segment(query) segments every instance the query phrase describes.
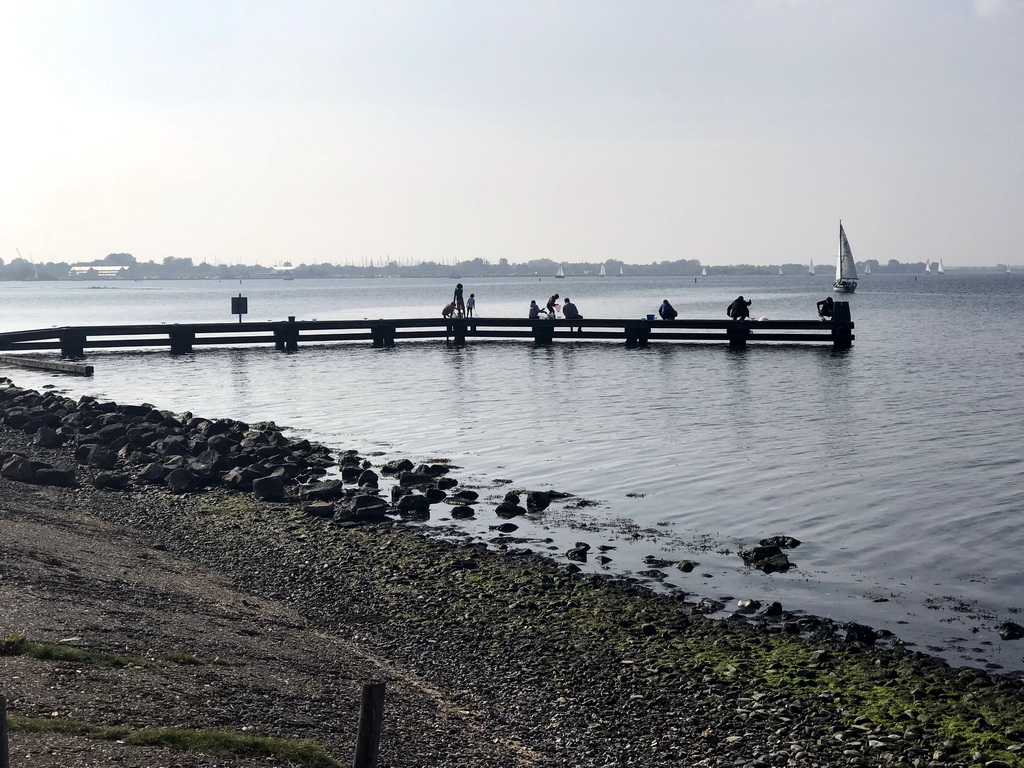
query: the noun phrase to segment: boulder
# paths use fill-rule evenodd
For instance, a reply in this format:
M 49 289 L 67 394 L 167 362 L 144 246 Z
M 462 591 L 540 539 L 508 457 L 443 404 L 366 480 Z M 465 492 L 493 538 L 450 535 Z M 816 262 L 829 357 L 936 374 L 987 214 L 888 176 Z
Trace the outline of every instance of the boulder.
M 778 546 L 757 546 L 747 549 L 740 549 L 738 553 L 747 565 L 768 573 L 779 572 L 785 572 L 794 566 Z
M 579 562 L 587 562 L 588 558 L 588 553 L 591 548 L 589 544 L 582 542 L 577 542 L 574 547 L 570 548 L 566 553 L 567 559 Z
M 540 491 L 529 491 L 526 496 L 526 504 L 528 512 L 539 512 L 544 510 L 551 504 L 551 499 L 548 493 Z
M 300 490 L 301 498 L 311 501 L 328 501 L 340 498 L 345 495 L 345 490 L 342 481 L 331 479 L 305 485 Z
M 418 494 L 410 494 L 399 499 L 396 509 L 399 514 L 404 516 L 429 515 L 430 500 L 425 496 Z
M 1014 622 L 1004 622 L 996 627 L 997 632 L 1002 640 L 1018 640 L 1024 638 L 1024 627 Z
M 761 546 L 769 547 L 794 548 L 800 546 L 801 542 L 795 538 L 790 536 L 775 536 L 763 539 L 759 542 Z
M 183 467 L 171 470 L 166 477 L 166 482 L 169 492 L 177 494 L 183 494 L 193 492 L 197 490 L 201 487 L 201 480 L 192 470 Z
M 458 505 L 453 507 L 450 514 L 453 519 L 466 519 L 471 518 L 476 514 L 473 508 L 467 505 Z
M 137 481 L 146 484 L 162 484 L 171 470 L 167 467 L 159 463 L 153 462 L 144 466 L 137 476 Z
M 44 448 L 56 448 L 63 444 L 65 440 L 64 436 L 52 428 L 45 426 L 41 426 L 36 432 L 33 440 L 34 444 Z
M 707 615 L 708 614 L 716 613 L 723 610 L 725 607 L 724 603 L 708 598 L 703 598 L 694 606 L 693 611 L 695 613 Z
M 272 501 L 282 500 L 285 495 L 285 478 L 283 474 L 272 474 L 267 476 L 255 478 L 252 482 L 252 489 L 254 496 L 258 499 Z
M 129 478 L 127 474 L 115 472 L 99 472 L 93 480 L 93 485 L 97 488 L 103 490 L 125 490 L 129 484 Z
M 854 642 L 872 645 L 878 638 L 878 634 L 870 627 L 854 622 L 849 622 L 843 625 L 847 632 L 846 637 L 846 642 Z
M 332 518 L 335 513 L 335 506 L 332 502 L 324 501 L 314 501 L 310 502 L 304 502 L 301 507 L 302 511 L 306 514 L 314 517 L 327 518 Z
M 431 503 L 437 503 L 446 499 L 447 495 L 444 491 L 434 487 L 428 487 L 424 489 L 424 494 Z
M 404 486 L 424 486 L 432 484 L 434 479 L 432 475 L 409 471 L 401 474 L 399 478 L 400 484 Z
M 452 499 L 457 499 L 466 503 L 471 503 L 477 501 L 479 498 L 479 493 L 469 489 L 462 489 L 452 494 Z
M 5 462 L 0 472 L 3 477 L 16 481 L 29 483 L 33 481 L 36 470 L 32 462 L 26 458 L 21 456 L 13 456 Z
M 508 519 L 526 514 L 527 510 L 522 507 L 507 501 L 505 501 L 498 505 L 495 510 L 496 515 L 504 519 Z
M 397 475 L 412 470 L 414 466 L 410 460 L 406 459 L 389 461 L 381 467 L 381 472 L 384 474 Z
M 35 475 L 32 481 L 36 484 L 43 485 L 66 487 L 73 487 L 76 483 L 75 469 L 66 469 L 51 467 L 44 467 L 36 470 Z
M 675 565 L 679 570 L 685 573 L 692 572 L 699 563 L 689 560 L 681 560 Z
M 379 481 L 379 477 L 376 472 L 369 469 L 365 469 L 358 475 L 357 484 L 360 486 L 378 487 Z

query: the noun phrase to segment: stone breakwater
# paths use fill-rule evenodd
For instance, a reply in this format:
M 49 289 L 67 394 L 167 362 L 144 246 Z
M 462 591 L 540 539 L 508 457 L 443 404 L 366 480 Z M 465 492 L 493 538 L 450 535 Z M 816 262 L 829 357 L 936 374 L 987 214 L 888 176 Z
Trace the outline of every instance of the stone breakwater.
M 450 695 L 454 705 L 473 711 L 490 729 L 545 756 L 550 766 L 824 766 L 828 765 L 985 766 L 1024 765 L 1024 683 L 982 671 L 951 668 L 942 661 L 899 647 L 875 649 L 872 636 L 819 619 L 738 612 L 730 621 L 709 621 L 695 605 L 629 584 L 583 574 L 527 552 L 500 552 L 501 544 L 449 544 L 428 539 L 392 518 L 403 498 L 456 493 L 444 465 L 394 468 L 399 489 L 390 503 L 374 487 L 371 466 L 351 452 L 335 460 L 326 448 L 284 438 L 272 427 L 170 414 L 147 406 L 125 406 L 9 388 L 0 391 L 4 425 L 25 434 L 25 447 L 3 453 L 3 474 L 11 480 L 79 486 L 86 499 L 118 494 L 127 503 L 101 506 L 110 519 L 142 530 L 172 549 L 229 575 L 248 590 L 286 602 L 324 627 L 354 637 L 369 650 L 407 666 Z M 174 503 L 145 504 L 156 493 Z M 280 479 L 268 489 L 257 481 L 270 476 Z M 168 481 L 173 473 L 189 478 L 180 486 Z M 323 479 L 336 466 L 342 478 Z M 521 504 L 507 499 L 509 513 Z

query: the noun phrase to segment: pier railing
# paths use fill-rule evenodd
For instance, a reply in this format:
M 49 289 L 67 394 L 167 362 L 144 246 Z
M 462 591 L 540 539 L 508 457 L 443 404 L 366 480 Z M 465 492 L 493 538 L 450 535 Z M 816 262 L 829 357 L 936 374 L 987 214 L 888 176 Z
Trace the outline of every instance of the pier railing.
M 479 339 L 528 339 L 541 346 L 561 341 L 599 340 L 624 342 L 627 347 L 645 347 L 650 343 L 671 342 L 727 343 L 737 349 L 749 343 L 826 343 L 842 349 L 852 345 L 854 327 L 847 302 L 835 302 L 835 316 L 830 320 L 759 320 L 678 319 L 673 321 L 621 319 L 535 320 L 515 318 L 424 318 L 324 321 L 299 320 L 228 323 L 150 324 L 63 327 L 0 333 L 0 352 L 59 351 L 63 357 L 82 357 L 87 350 L 129 348 L 169 348 L 172 353 L 189 353 L 199 346 L 253 345 L 272 344 L 279 350 L 293 351 L 301 344 L 368 341 L 375 347 L 392 347 L 399 341 L 441 339 L 460 345 Z

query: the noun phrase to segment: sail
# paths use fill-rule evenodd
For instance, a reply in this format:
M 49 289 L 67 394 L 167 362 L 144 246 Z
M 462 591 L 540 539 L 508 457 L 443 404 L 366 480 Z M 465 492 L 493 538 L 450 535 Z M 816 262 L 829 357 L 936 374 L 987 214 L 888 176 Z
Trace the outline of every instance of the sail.
M 836 271 L 836 280 L 857 280 L 857 274 L 852 252 L 844 230 L 840 222 L 840 232 Z
M 926 259 L 925 268 L 925 273 L 931 273 L 931 265 L 930 260 Z
M 603 263 L 600 267 L 600 269 L 599 276 L 604 277 L 606 276 L 606 269 L 604 264 Z
M 564 278 L 565 276 L 562 266 L 559 266 L 555 277 Z
M 941 257 L 938 265 L 937 272 L 940 274 L 944 273 L 943 263 Z
M 864 274 L 866 275 L 870 275 L 871 273 L 870 263 L 866 263 L 865 266 Z
M 779 270 L 779 274 L 780 276 L 783 275 L 783 270 L 781 266 L 780 266 Z
M 809 264 L 808 271 L 808 275 L 812 275 L 812 277 L 815 273 L 815 270 L 813 262 L 813 259 L 811 259 Z
M 702 267 L 702 276 L 707 276 L 707 269 L 706 267 Z

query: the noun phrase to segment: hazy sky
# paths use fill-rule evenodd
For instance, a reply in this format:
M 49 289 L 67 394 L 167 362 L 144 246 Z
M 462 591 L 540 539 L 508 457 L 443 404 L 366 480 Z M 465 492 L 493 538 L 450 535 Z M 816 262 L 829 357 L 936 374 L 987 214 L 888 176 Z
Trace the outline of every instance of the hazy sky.
M 146 262 L 172 256 L 223 262 L 359 262 L 388 255 L 404 260 L 527 259 L 646 262 L 687 258 L 710 264 L 833 261 L 841 217 L 857 259 L 943 260 L 947 266 L 1024 262 L 1024 0 L 616 0 L 481 0 L 398 2 L 179 0 L 0 0 L 0 258 L 78 261 L 126 251 Z

